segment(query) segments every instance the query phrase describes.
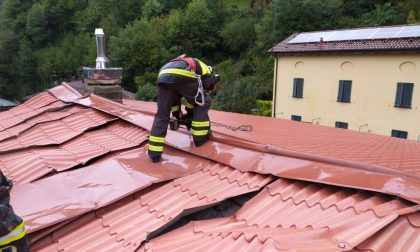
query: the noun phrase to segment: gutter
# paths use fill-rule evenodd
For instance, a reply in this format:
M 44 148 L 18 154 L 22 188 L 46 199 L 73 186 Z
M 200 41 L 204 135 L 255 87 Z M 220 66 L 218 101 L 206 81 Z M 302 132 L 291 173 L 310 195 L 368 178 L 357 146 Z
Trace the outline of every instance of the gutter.
M 275 60 L 274 65 L 274 72 L 273 89 L 273 96 L 272 113 L 272 117 L 275 118 L 276 116 L 276 110 L 277 86 L 277 75 L 278 61 L 278 57 L 274 55 Z

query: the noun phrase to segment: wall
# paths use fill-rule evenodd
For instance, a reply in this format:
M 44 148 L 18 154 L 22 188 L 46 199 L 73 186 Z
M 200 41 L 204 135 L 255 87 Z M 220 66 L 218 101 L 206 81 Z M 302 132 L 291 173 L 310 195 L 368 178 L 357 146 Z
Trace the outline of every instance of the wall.
M 302 116 L 302 121 L 311 122 L 334 127 L 336 121 L 348 122 L 351 130 L 375 133 L 390 136 L 392 129 L 408 131 L 408 138 L 417 140 L 420 134 L 420 54 L 406 54 L 372 55 L 360 55 L 334 56 L 330 55 L 320 56 L 282 56 L 277 58 L 277 71 L 275 71 L 277 86 L 275 90 L 275 117 L 280 118 L 290 119 L 292 114 Z M 398 82 L 405 82 L 414 83 L 412 103 L 412 109 L 395 108 L 394 104 Z M 339 80 L 352 80 L 351 103 L 346 103 L 337 102 Z M 304 78 L 304 84 L 303 99 L 292 98 L 293 84 L 293 78 Z

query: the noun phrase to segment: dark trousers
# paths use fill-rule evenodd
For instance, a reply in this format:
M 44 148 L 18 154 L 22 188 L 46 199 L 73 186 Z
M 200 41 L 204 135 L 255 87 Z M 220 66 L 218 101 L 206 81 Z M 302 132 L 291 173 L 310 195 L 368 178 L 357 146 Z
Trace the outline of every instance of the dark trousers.
M 210 124 L 208 114 L 210 103 L 210 97 L 205 94 L 205 104 L 201 106 L 195 104 L 195 97 L 197 93 L 198 85 L 196 81 L 184 83 L 159 83 L 157 89 L 157 102 L 158 110 L 154 120 L 150 135 L 156 137 L 166 137 L 172 107 L 180 102 L 180 97 L 184 97 L 187 101 L 189 103 L 194 105 L 192 121 L 193 125 L 192 130 L 193 140 L 196 146 L 201 146 L 209 138 L 210 132 Z M 158 151 L 151 151 L 149 147 L 149 155 L 152 157 L 160 157 L 161 153 Z M 164 143 L 154 143 L 149 139 L 149 144 L 155 145 Z M 194 127 L 194 124 L 200 124 L 200 127 Z M 207 124 L 206 126 L 202 126 L 203 124 Z M 207 131 L 207 134 L 203 134 Z
M 6 245 L 0 246 L 0 252 L 28 252 L 30 251 L 29 247 L 29 243 L 26 235 L 24 237 L 18 240 L 12 242 Z

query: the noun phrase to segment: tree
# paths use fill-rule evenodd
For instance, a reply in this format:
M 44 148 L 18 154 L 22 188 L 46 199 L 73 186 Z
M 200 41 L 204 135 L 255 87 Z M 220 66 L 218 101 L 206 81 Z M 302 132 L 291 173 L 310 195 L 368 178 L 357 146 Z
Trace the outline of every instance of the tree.
M 256 87 L 252 80 L 245 78 L 240 78 L 235 81 L 230 83 L 224 83 L 223 87 L 217 94 L 214 100 L 212 107 L 219 110 L 235 112 L 244 113 L 250 113 L 252 109 L 256 109 Z

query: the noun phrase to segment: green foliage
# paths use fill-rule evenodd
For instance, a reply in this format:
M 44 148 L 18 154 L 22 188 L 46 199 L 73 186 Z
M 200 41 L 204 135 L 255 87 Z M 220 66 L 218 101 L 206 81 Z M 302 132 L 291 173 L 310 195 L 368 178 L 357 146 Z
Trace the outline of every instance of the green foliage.
M 250 15 L 243 17 L 239 17 L 228 22 L 225 25 L 221 32 L 221 36 L 228 50 L 234 53 L 238 53 L 248 49 L 248 48 L 252 47 L 256 37 L 254 25 L 258 19 L 254 16 Z
M 35 46 L 41 46 L 45 41 L 47 37 L 47 20 L 45 7 L 41 4 L 39 3 L 35 3 L 29 10 L 27 16 L 26 24 L 26 28 L 25 32 L 29 39 L 33 42 Z
M 223 86 L 217 94 L 214 99 L 213 104 L 213 108 L 220 110 L 236 112 L 243 113 L 250 113 L 252 109 L 256 109 L 256 88 L 255 83 L 251 80 L 247 78 L 238 78 L 237 80 L 231 83 L 227 83 L 225 82 Z
M 150 19 L 154 17 L 156 17 L 163 13 L 164 7 L 158 0 L 147 0 L 143 8 L 143 10 L 142 17 L 146 19 Z
M 156 86 L 150 83 L 147 83 L 144 85 L 139 86 L 138 90 L 136 94 L 136 99 L 146 101 L 156 101 L 157 99 L 156 94 L 157 96 L 157 90 Z
M 403 23 L 405 20 L 405 15 L 403 15 L 399 11 L 399 7 L 397 6 L 393 6 L 391 2 L 389 2 L 382 5 L 376 5 L 374 10 L 372 12 L 364 14 L 363 17 L 364 22 L 363 23 L 367 26 L 393 25 Z
M 257 112 L 253 113 L 254 114 L 264 116 L 271 116 L 272 112 L 272 101 L 270 100 L 257 100 L 256 103 L 258 110 Z
M 268 115 L 269 107 L 268 102 L 255 100 L 271 100 L 273 80 L 273 58 L 265 53 L 271 47 L 293 33 L 318 30 L 420 22 L 420 1 L 415 0 L 254 0 L 109 0 L 0 0 L 0 96 L 16 101 L 26 95 L 51 87 L 52 83 L 76 79 L 80 79 L 81 67 L 95 65 L 96 49 L 93 33 L 95 28 L 103 27 L 106 35 L 106 47 L 111 66 L 123 67 L 124 71 L 123 88 L 136 93 L 139 99 L 148 100 L 156 100 L 156 88 L 154 84 L 160 67 L 170 59 L 184 53 L 190 56 L 199 58 L 219 71 L 221 75 L 223 88 L 213 95 L 214 100 L 213 107 L 224 110 L 247 113 L 258 108 L 259 113 Z

